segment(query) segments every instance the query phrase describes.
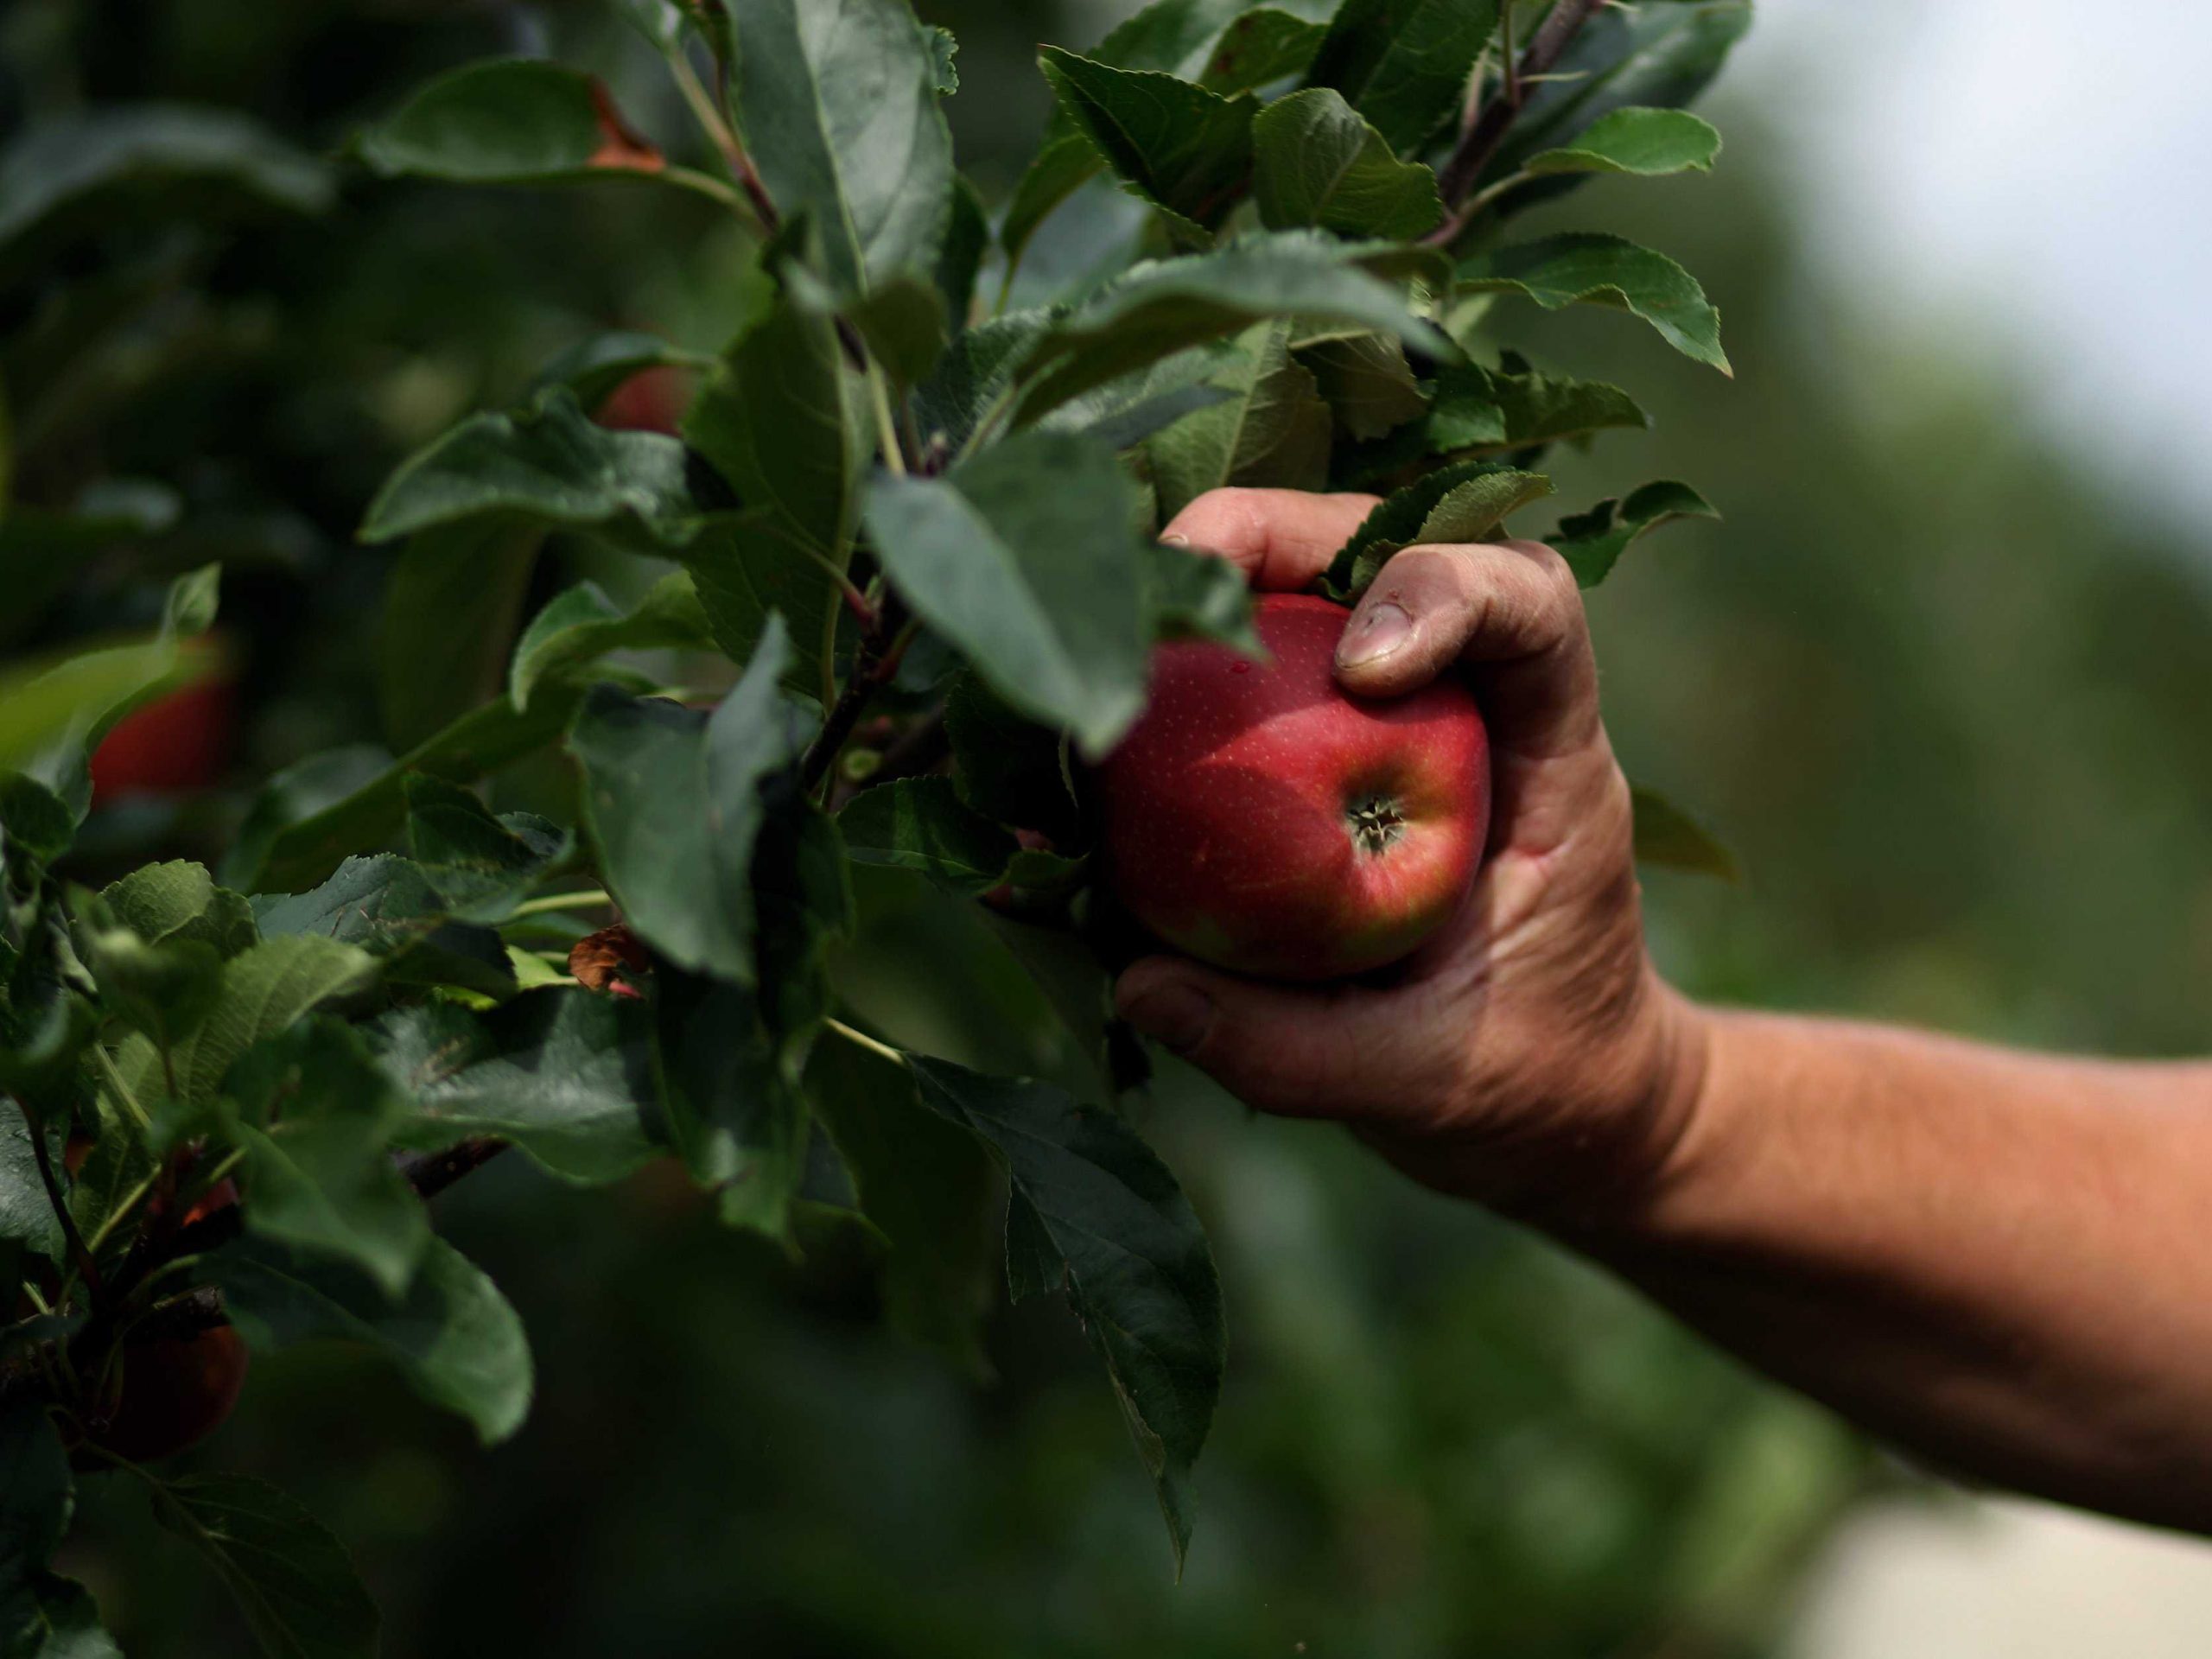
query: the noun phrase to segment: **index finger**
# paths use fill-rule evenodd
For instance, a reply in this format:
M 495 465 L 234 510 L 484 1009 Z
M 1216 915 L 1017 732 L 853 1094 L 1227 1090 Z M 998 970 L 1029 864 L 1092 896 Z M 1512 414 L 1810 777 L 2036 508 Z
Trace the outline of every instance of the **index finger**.
M 1288 489 L 1226 487 L 1208 492 L 1187 504 L 1161 532 L 1160 540 L 1224 557 L 1243 571 L 1250 586 L 1262 591 L 1294 591 L 1306 588 L 1325 569 L 1378 501 L 1377 496 L 1355 493 L 1317 493 Z

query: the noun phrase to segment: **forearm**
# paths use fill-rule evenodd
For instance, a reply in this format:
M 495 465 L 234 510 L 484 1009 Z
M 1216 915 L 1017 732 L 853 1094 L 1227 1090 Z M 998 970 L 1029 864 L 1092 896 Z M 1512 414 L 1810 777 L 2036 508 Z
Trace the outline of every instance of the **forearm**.
M 2167 1524 L 2212 1530 L 2212 1066 L 2106 1064 L 2024 1056 L 1898 1030 L 1733 1013 L 1693 1013 L 1688 1109 L 1663 1178 L 1632 1214 L 1562 1230 L 1688 1320 L 1757 1364 L 1914 1452 L 1993 1482 Z

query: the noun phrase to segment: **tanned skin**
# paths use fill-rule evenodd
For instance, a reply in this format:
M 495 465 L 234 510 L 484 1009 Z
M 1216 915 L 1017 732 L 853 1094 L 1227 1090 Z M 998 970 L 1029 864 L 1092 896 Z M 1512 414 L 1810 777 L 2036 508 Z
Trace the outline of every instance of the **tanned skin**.
M 2125 1064 L 2014 1052 L 1891 1027 L 1699 1007 L 1664 982 L 1646 953 L 1632 855 L 1630 795 L 1603 725 L 1590 639 L 1577 586 L 1560 556 L 1536 543 L 1410 547 L 1393 558 L 1347 623 L 1336 661 L 1340 683 L 1363 696 L 1401 696 L 1446 672 L 1468 676 L 1491 727 L 1497 797 L 1491 851 L 1463 912 L 1388 988 L 1269 986 L 1162 956 L 1130 966 L 1117 988 L 1124 1016 L 1266 1112 L 1341 1121 L 1411 1178 L 1537 1226 L 1603 1263 L 1742 1357 L 1923 1457 L 1989 1482 L 2139 1520 L 2212 1533 L 2212 1063 Z M 1375 504 L 1366 496 L 1224 489 L 1192 503 L 1166 537 L 1231 560 L 1263 591 L 1306 587 Z

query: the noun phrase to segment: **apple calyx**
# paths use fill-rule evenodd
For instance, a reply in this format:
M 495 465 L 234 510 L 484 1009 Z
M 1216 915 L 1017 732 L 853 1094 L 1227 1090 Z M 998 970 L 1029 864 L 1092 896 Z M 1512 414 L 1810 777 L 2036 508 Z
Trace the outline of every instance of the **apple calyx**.
M 1380 856 L 1405 836 L 1406 821 L 1398 801 L 1394 796 L 1370 794 L 1357 798 L 1347 806 L 1345 816 L 1352 841 L 1358 850 L 1370 856 Z

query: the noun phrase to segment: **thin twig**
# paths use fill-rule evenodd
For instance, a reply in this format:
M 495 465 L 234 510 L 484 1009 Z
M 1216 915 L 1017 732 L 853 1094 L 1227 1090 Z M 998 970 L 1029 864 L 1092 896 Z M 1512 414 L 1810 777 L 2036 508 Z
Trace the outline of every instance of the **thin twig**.
M 904 1066 L 906 1063 L 906 1057 L 901 1051 L 880 1041 L 835 1018 L 825 1018 L 824 1025 L 831 1033 L 891 1062 Z
M 542 895 L 519 903 L 510 912 L 506 920 L 512 921 L 569 909 L 598 909 L 608 906 L 613 901 L 604 890 L 586 889 L 575 892 Z
M 744 146 L 683 54 L 678 52 L 669 58 L 672 74 L 698 123 L 716 148 L 766 232 L 772 234 L 780 226 L 780 215 Z
M 104 1288 L 97 1264 L 62 1192 L 54 1170 L 43 1125 L 33 1116 L 28 1106 L 18 1101 L 16 1105 L 24 1118 L 40 1178 L 79 1273 L 96 1304 L 105 1300 Z
M 91 1050 L 110 1087 L 114 1092 L 119 1103 L 126 1109 L 142 1130 L 150 1132 L 152 1126 L 150 1118 L 129 1087 L 114 1058 L 103 1044 L 94 1043 Z
M 506 1150 L 509 1142 L 488 1138 L 475 1138 L 461 1141 L 443 1151 L 409 1160 L 402 1165 L 402 1173 L 419 1196 L 426 1198 L 435 1195 Z
M 917 720 L 882 750 L 877 765 L 862 783 L 840 788 L 832 794 L 832 808 L 839 807 L 862 786 L 918 776 L 932 771 L 950 753 L 942 703 Z
M 1531 85 L 1553 67 L 1589 17 L 1605 0 L 1559 0 L 1535 30 L 1516 65 L 1509 59 L 1498 94 L 1484 104 L 1439 173 L 1440 193 L 1452 210 L 1442 225 L 1422 238 L 1429 245 L 1448 246 L 1462 232 L 1472 217 L 1469 196 L 1480 173 L 1496 154 L 1526 103 Z
M 810 792 L 818 785 L 857 724 L 869 700 L 893 678 L 912 632 L 904 606 L 895 592 L 887 588 L 874 607 L 874 617 L 863 639 L 854 666 L 837 697 L 825 716 L 823 726 L 805 753 L 800 767 L 802 786 Z

